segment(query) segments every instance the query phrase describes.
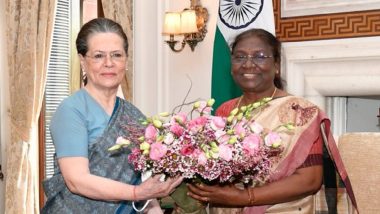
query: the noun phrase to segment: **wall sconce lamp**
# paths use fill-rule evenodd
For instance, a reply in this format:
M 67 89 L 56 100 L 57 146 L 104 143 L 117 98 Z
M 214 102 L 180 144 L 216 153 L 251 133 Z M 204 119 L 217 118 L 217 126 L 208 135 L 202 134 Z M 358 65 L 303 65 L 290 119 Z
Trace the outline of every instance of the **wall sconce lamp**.
M 188 44 L 193 52 L 195 47 L 195 46 L 205 38 L 207 32 L 206 23 L 208 20 L 208 11 L 200 5 L 199 0 L 191 0 L 191 4 L 190 8 L 186 8 L 181 12 L 166 12 L 165 17 L 163 29 L 163 34 L 169 35 L 169 40 L 165 41 L 174 52 L 179 52 L 183 50 L 186 44 Z M 183 38 L 180 49 L 175 48 L 176 44 L 180 41 L 174 39 L 174 36 L 183 35 Z

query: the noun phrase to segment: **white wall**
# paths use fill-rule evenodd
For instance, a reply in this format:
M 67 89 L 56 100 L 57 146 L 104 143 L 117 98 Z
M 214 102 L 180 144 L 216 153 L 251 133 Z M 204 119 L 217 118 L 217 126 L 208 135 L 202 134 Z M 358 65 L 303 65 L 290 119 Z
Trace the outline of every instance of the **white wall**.
M 164 111 L 171 111 L 174 106 L 181 104 L 190 86 L 190 83 L 186 75 L 190 77 L 193 85 L 187 101 L 192 101 L 198 98 L 207 99 L 211 97 L 211 76 L 213 43 L 216 26 L 216 22 L 218 5 L 218 1 L 202 1 L 202 5 L 209 10 L 209 20 L 207 23 L 207 28 L 208 32 L 203 42 L 199 43 L 193 53 L 187 45 L 182 52 L 176 53 L 172 52 L 164 41 L 168 39 L 167 36 L 162 36 L 162 24 L 165 11 L 180 11 L 190 6 L 190 1 L 181 1 L 171 0 L 161 1 L 139 0 L 134 2 L 134 63 L 134 102 L 147 116 Z
M 6 54 L 5 56 L 6 51 L 5 32 L 6 32 L 5 25 L 5 1 L 0 1 L 0 50 L 2 50 L 2 54 L 0 54 L 0 158 L 3 174 L 5 170 L 5 145 L 9 140 L 9 129 L 7 113 L 7 107 L 9 102 L 8 87 L 8 74 L 6 64 Z M 5 199 L 4 195 L 5 189 L 4 180 L 0 182 L 0 213 L 4 213 L 4 203 Z

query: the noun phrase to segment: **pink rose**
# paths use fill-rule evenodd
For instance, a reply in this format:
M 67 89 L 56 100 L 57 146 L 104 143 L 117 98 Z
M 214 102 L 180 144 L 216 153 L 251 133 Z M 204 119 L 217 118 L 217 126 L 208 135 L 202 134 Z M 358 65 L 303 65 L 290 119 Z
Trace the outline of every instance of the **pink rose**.
M 250 124 L 249 127 L 252 132 L 256 134 L 260 134 L 263 130 L 263 127 L 259 124 L 260 123 L 254 122 Z
M 280 145 L 282 140 L 281 139 L 280 135 L 275 132 L 269 132 L 265 137 L 264 139 L 265 145 L 270 146 L 268 147 L 272 146 L 276 147 Z
M 210 114 L 210 113 L 212 109 L 212 108 L 207 106 L 207 102 L 205 101 L 200 101 L 200 105 L 197 109 L 198 112 L 201 112 L 205 114 Z
M 149 141 L 155 141 L 157 135 L 157 131 L 155 127 L 151 124 L 149 124 L 147 128 L 145 130 L 145 138 Z
M 240 122 L 236 124 L 234 128 L 234 133 L 240 137 L 244 137 L 246 133 L 246 131 L 244 127 L 243 128 L 244 123 L 242 122 Z
M 211 123 L 211 128 L 214 130 L 220 130 L 224 129 L 225 125 L 226 127 L 226 122 L 224 118 L 215 116 L 215 117 L 212 118 Z
M 172 117 L 171 122 L 172 125 L 177 123 L 182 124 L 183 124 L 187 121 L 187 117 L 185 113 L 181 112 L 177 114 Z
M 243 148 L 246 153 L 250 155 L 253 155 L 259 147 L 261 140 L 260 136 L 259 136 L 255 134 L 248 135 L 250 136 L 245 137 L 242 143 Z
M 201 165 L 205 165 L 207 162 L 207 158 L 204 152 L 198 149 L 195 149 L 192 155 L 196 157 L 197 159 L 199 164 Z
M 222 144 L 219 147 L 219 157 L 227 161 L 230 161 L 232 158 L 232 149 L 230 145 Z
M 194 151 L 194 147 L 191 145 L 185 145 L 181 148 L 180 153 L 182 155 L 187 156 L 191 155 Z
M 199 116 L 201 117 L 197 117 L 195 120 L 196 124 L 202 126 L 204 126 L 207 122 L 207 117 L 203 116 Z
M 167 146 L 162 144 L 163 143 L 155 143 L 151 144 L 149 157 L 153 160 L 159 160 L 166 154 L 167 150 Z
M 178 137 L 180 137 L 183 133 L 184 130 L 183 127 L 178 124 L 172 124 L 174 125 L 170 126 L 170 131 L 175 135 Z
M 224 136 L 225 134 L 226 136 L 226 132 L 222 130 L 216 130 L 214 133 L 216 138 L 218 139 L 219 138 Z
M 187 125 L 187 127 L 192 133 L 196 133 L 202 129 L 207 122 L 207 118 L 203 116 L 199 117 L 197 117 L 197 118 L 190 121 L 189 122 Z
M 224 133 L 224 135 L 221 135 L 221 136 L 217 138 L 217 140 L 220 144 L 227 143 L 229 141 L 230 137 L 230 136 Z

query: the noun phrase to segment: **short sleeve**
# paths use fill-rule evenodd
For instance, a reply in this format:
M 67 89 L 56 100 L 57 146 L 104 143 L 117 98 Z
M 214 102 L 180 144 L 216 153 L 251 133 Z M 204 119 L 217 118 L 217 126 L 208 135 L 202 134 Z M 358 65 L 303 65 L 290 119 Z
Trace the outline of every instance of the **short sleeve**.
M 88 135 L 86 125 L 86 121 L 79 111 L 72 106 L 67 104 L 68 103 L 63 102 L 57 109 L 51 121 L 50 126 L 50 130 L 54 145 L 56 150 L 57 158 L 66 157 L 88 157 Z

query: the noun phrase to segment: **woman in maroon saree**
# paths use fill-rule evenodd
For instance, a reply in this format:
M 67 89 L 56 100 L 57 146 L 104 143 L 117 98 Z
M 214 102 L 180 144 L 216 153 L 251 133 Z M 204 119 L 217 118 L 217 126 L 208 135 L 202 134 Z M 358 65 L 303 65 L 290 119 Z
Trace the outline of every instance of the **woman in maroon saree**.
M 296 213 L 316 213 L 320 212 L 337 213 L 358 213 L 355 198 L 349 180 L 330 130 L 330 121 L 326 116 L 317 106 L 302 98 L 293 96 L 284 91 L 279 72 L 280 66 L 280 43 L 273 35 L 262 29 L 252 29 L 237 36 L 232 46 L 232 76 L 243 92 L 242 96 L 223 103 L 216 111 L 217 116 L 227 116 L 232 109 L 250 104 L 265 97 L 271 97 L 272 99 L 267 107 L 257 116 L 256 120 L 266 128 L 272 129 L 282 124 L 292 122 L 295 126 L 293 133 L 283 133 L 281 137 L 284 148 L 280 161 L 273 165 L 269 181 L 265 185 L 247 187 L 243 189 L 233 185 L 220 185 L 208 186 L 203 184 L 199 185 L 189 185 L 189 195 L 196 199 L 210 203 L 210 213 Z

